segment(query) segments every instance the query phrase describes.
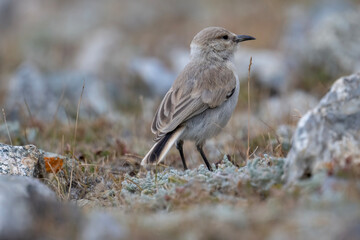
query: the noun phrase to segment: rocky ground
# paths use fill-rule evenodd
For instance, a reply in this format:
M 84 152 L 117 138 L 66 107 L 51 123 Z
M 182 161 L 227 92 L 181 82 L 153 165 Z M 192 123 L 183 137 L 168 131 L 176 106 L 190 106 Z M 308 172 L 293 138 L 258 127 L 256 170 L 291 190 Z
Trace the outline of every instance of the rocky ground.
M 32 0 L 22 1 L 0 0 L 0 239 L 360 239 L 360 85 L 359 0 L 273 1 L 204 1 L 117 0 L 95 1 Z M 194 34 L 208 25 L 223 26 L 236 33 L 254 35 L 258 40 L 241 45 L 234 58 L 241 85 L 238 105 L 230 122 L 220 135 L 206 143 L 205 150 L 215 171 L 208 172 L 191 142 L 184 144 L 189 170 L 184 171 L 176 149 L 171 150 L 163 163 L 149 172 L 140 167 L 140 161 L 152 145 L 150 124 L 160 99 L 189 59 L 189 44 Z M 253 63 L 249 72 L 250 57 Z
M 162 165 L 153 171 L 148 172 L 140 168 L 140 158 L 130 157 L 115 165 L 102 157 L 102 163 L 87 162 L 83 160 L 49 153 L 30 145 L 16 147 L 0 144 L 0 202 L 2 207 L 0 211 L 0 235 L 5 239 L 184 239 L 232 239 L 236 238 L 253 239 L 355 239 L 359 238 L 360 196 L 359 132 L 360 96 L 360 74 L 355 74 L 338 80 L 315 108 L 302 117 L 297 126 L 290 151 L 286 158 L 274 157 L 265 154 L 261 157 L 254 156 L 242 163 L 233 160 L 230 155 L 226 155 L 219 161 L 213 164 L 214 172 L 208 171 L 204 164 L 186 171 Z

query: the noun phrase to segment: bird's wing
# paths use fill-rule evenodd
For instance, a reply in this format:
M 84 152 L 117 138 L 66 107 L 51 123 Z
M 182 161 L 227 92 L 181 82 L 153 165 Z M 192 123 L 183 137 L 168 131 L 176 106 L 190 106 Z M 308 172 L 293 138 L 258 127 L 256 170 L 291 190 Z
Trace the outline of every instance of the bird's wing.
M 213 67 L 194 66 L 188 65 L 175 81 L 171 89 L 167 92 L 160 105 L 154 117 L 152 124 L 152 132 L 156 134 L 156 139 L 160 138 L 165 134 L 172 131 L 185 121 L 201 113 L 209 108 L 215 108 L 219 106 L 233 94 L 236 86 L 236 78 L 232 70 L 225 66 L 211 66 Z

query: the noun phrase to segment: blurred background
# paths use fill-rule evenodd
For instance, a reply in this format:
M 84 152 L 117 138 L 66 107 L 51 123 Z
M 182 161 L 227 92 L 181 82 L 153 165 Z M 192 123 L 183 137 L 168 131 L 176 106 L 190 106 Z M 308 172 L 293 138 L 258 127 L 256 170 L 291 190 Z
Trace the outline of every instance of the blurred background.
M 108 0 L 104 1 L 90 0 L 0 0 L 0 105 L 2 109 L 0 125 L 0 142 L 21 145 L 31 143 L 46 150 L 63 154 L 71 151 L 72 142 L 77 140 L 77 154 L 86 156 L 87 152 L 105 151 L 114 152 L 115 159 L 131 152 L 141 158 L 152 145 L 150 124 L 160 100 L 188 60 L 190 43 L 194 35 L 206 26 L 222 26 L 235 33 L 255 36 L 257 41 L 243 42 L 234 59 L 241 82 L 241 90 L 237 110 L 226 129 L 215 141 L 211 140 L 206 146 L 214 161 L 224 154 L 228 154 L 238 161 L 243 161 L 247 148 L 247 134 L 251 137 L 250 152 L 259 155 L 266 153 L 284 157 L 289 149 L 292 132 L 299 118 L 316 104 L 338 77 L 360 71 L 360 0 L 325 0 L 309 1 L 261 0 L 257 1 L 245 0 L 206 0 L 179 1 L 173 0 Z M 251 110 L 249 115 L 247 107 L 248 92 L 247 85 L 250 56 L 252 60 L 250 79 Z M 190 166 L 199 163 L 197 154 L 188 150 Z M 176 154 L 170 154 L 167 163 L 182 166 Z M 77 139 L 74 139 L 74 129 L 77 113 L 79 113 Z

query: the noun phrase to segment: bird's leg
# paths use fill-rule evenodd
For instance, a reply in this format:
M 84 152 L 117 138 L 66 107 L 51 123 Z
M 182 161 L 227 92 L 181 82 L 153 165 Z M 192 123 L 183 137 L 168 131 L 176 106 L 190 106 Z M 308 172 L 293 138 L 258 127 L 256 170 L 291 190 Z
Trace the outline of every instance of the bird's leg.
M 186 163 L 183 151 L 183 141 L 181 140 L 177 142 L 176 143 L 176 147 L 178 150 L 180 154 L 182 161 L 184 169 L 185 170 L 187 170 L 188 169 Z
M 197 149 L 200 153 L 209 171 L 213 171 L 210 165 L 204 152 L 202 147 L 204 146 L 202 144 L 198 144 L 197 146 L 196 144 Z

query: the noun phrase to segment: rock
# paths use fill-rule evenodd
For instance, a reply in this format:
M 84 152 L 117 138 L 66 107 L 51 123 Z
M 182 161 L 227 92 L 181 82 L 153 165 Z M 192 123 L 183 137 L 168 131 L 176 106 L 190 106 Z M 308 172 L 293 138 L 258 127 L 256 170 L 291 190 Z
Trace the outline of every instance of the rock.
M 83 72 L 78 72 L 60 72 L 51 74 L 48 79 L 49 83 L 48 88 L 56 98 L 55 104 L 59 104 L 62 94 L 64 93 L 63 101 L 60 102 L 58 113 L 58 119 L 63 120 L 68 119 L 66 115 L 75 119 L 76 115 L 77 107 L 81 94 L 83 86 L 84 87 L 79 114 L 80 117 L 87 117 L 104 115 L 111 111 L 113 105 L 107 97 L 102 81 L 94 75 Z M 56 112 L 53 109 L 47 113 L 47 117 L 51 113 L 55 113 L 50 116 L 53 117 Z
M 277 93 L 282 93 L 286 91 L 289 87 L 291 79 L 289 69 L 288 62 L 284 55 L 280 51 L 260 50 L 255 50 L 247 48 L 241 47 L 236 53 L 234 57 L 234 61 L 237 72 L 240 80 L 247 81 L 248 75 L 248 70 L 251 56 L 252 57 L 251 76 L 253 78 L 262 86 L 271 90 Z
M 119 224 L 115 218 L 108 214 L 100 212 L 90 212 L 87 216 L 84 226 L 82 230 L 80 239 L 87 240 L 92 240 L 107 239 L 111 240 L 124 239 L 128 234 L 128 229 Z
M 158 94 L 164 94 L 171 86 L 176 77 L 174 73 L 166 68 L 161 61 L 155 58 L 138 58 L 133 60 L 129 68 L 144 81 L 149 87 L 152 91 Z
M 241 47 L 236 53 L 234 57 L 234 62 L 240 81 L 247 81 L 250 57 L 254 58 L 251 70 L 251 76 L 264 87 L 272 90 L 278 93 L 283 93 L 288 89 L 291 83 L 291 78 L 289 70 L 289 62 L 281 52 L 261 49 L 262 50 L 257 50 Z M 158 88 L 153 88 L 152 90 L 159 94 L 163 94 L 169 88 L 176 77 L 183 69 L 189 61 L 189 56 L 190 50 L 178 48 L 169 53 L 168 59 L 171 64 L 171 68 L 173 71 L 166 68 L 158 59 L 152 58 L 138 58 L 133 61 L 130 68 L 137 74 L 150 86 L 152 86 L 156 83 Z
M 287 166 L 286 177 L 290 182 L 307 176 L 311 176 L 313 173 L 325 168 L 326 163 L 332 163 L 336 165 L 343 166 L 350 163 L 355 164 L 360 162 L 360 73 L 341 78 L 334 83 L 330 91 L 325 95 L 317 106 L 300 119 L 293 138 L 293 145 L 287 157 Z
M 17 176 L 6 176 L 0 175 L 0 203 L 1 207 L 0 212 L 0 238 L 4 239 L 11 236 L 14 240 L 16 234 L 22 235 L 28 230 L 28 226 L 32 224 L 32 210 L 31 205 L 35 199 L 41 199 L 45 201 L 56 201 L 55 194 L 46 186 L 38 180 L 29 177 Z
M 8 89 L 7 96 L 5 100 L 5 109 L 9 119 L 19 120 L 11 116 L 15 114 L 20 114 L 20 110 L 24 113 L 28 113 L 26 105 L 27 104 L 31 112 L 36 116 L 38 114 L 35 111 L 42 109 L 42 111 L 46 111 L 48 115 L 56 109 L 56 105 L 52 105 L 46 104 L 54 101 L 51 96 L 46 96 L 48 94 L 45 83 L 46 81 L 43 77 L 38 68 L 33 65 L 28 63 L 24 63 L 19 67 L 14 75 L 11 79 L 9 83 Z M 47 99 L 49 97 L 52 99 Z
M 23 176 L 36 177 L 41 178 L 47 176 L 48 173 L 56 173 L 60 170 L 66 168 L 67 171 L 71 171 L 72 166 L 77 164 L 76 161 L 64 156 L 57 154 L 44 151 L 40 149 L 33 145 L 17 146 L 13 146 L 2 144 L 0 142 L 0 175 L 16 175 Z
M 356 44 L 360 36 L 360 30 L 357 24 L 360 22 L 359 7 L 354 5 L 351 1 L 318 1 L 314 4 L 307 5 L 308 9 L 306 7 L 302 8 L 298 5 L 294 6 L 293 8 L 289 9 L 288 26 L 282 43 L 282 47 L 289 57 L 296 59 L 301 63 L 307 65 L 320 67 L 326 70 L 326 73 L 332 76 L 337 76 L 344 72 L 356 72 L 360 70 L 360 45 Z M 299 71 L 305 71 L 301 67 Z
M 7 123 L 1 124 L 0 125 L 0 135 L 4 136 L 8 136 L 8 130 L 11 136 L 13 135 L 20 136 L 21 132 L 20 123 L 17 121 L 7 121 Z
M 360 234 L 360 220 L 358 219 L 356 219 L 352 224 L 348 224 L 351 225 L 336 237 L 338 239 L 355 240 L 359 238 Z
M 33 145 L 19 146 L 11 146 L 3 144 L 0 144 L 0 175 L 16 175 L 34 177 L 41 177 L 45 176 L 45 165 L 43 157 L 43 153 Z
M 259 115 L 260 119 L 261 119 L 272 126 L 275 126 L 285 121 L 292 120 L 296 120 L 307 112 L 307 111 L 316 106 L 317 100 L 314 96 L 302 91 L 296 91 L 289 94 L 284 95 L 280 96 L 275 96 L 265 100 L 260 104 Z
M 29 127 L 25 129 L 21 129 L 20 124 L 21 123 L 17 120 L 13 121 L 7 121 L 6 124 L 0 124 L 0 136 L 8 136 L 8 131 L 12 139 L 16 139 L 20 142 L 20 146 L 23 143 L 30 142 L 34 142 L 37 136 L 39 129 L 35 127 Z
M 0 176 L 0 239 L 74 239 L 78 230 L 81 220 L 80 212 L 74 207 L 58 202 L 54 192 L 38 180 L 29 177 L 19 176 Z
M 251 77 L 264 87 L 273 90 L 278 93 L 282 93 L 286 91 L 291 84 L 291 78 L 289 70 L 289 61 L 281 51 L 274 51 L 262 49 L 257 50 L 244 47 L 240 47 L 236 52 L 234 56 L 234 64 L 240 81 L 247 81 L 248 75 L 248 69 L 251 56 L 253 59 L 251 70 Z M 180 73 L 189 61 L 190 57 L 190 50 L 181 48 L 177 48 L 171 51 L 168 58 L 176 75 Z
M 277 127 L 276 132 L 276 139 L 273 139 L 270 141 L 274 149 L 279 145 L 279 142 L 281 145 L 281 149 L 286 152 L 290 150 L 292 137 L 294 133 L 295 127 L 290 125 L 281 125 Z
M 281 125 L 277 127 L 276 132 L 277 136 L 280 138 L 279 140 L 284 143 L 289 144 L 290 144 L 294 131 L 294 127 L 293 127 L 289 125 Z
M 186 65 L 190 60 L 190 50 L 185 48 L 175 48 L 174 50 L 170 51 L 170 53 L 167 60 L 171 62 L 172 70 L 173 68 L 177 76 L 180 73 L 184 68 Z
M 3 206 L 4 201 L 12 198 L 17 199 L 24 197 L 26 198 L 31 197 L 31 195 L 45 199 L 50 201 L 54 201 L 57 199 L 55 193 L 51 190 L 39 180 L 31 177 L 24 176 L 20 176 L 0 175 L 0 198 L 2 202 L 1 206 Z
M 84 86 L 84 90 L 79 113 L 81 117 L 97 116 L 106 113 L 112 108 L 110 102 L 107 98 L 101 81 L 92 75 L 81 72 L 60 72 L 43 75 L 35 65 L 28 63 L 24 63 L 19 68 L 10 81 L 7 97 L 5 100 L 6 110 L 9 119 L 19 119 L 19 114 L 24 114 L 30 118 L 34 118 L 44 121 L 52 121 L 56 117 L 62 121 L 66 121 L 70 118 L 76 119 L 77 106 Z
M 357 25 L 360 21 L 359 8 L 345 11 L 340 13 L 326 15 L 321 20 L 316 23 L 310 31 L 309 45 L 311 46 L 309 50 L 309 61 L 313 64 L 318 64 L 324 66 L 329 73 L 335 75 L 342 71 L 351 72 L 360 71 L 360 65 L 359 61 L 360 57 L 360 46 L 354 43 L 360 38 L 360 30 Z
M 16 3 L 10 0 L 0 0 L 0 29 L 3 31 L 9 29 L 9 26 L 13 26 L 12 25 L 14 21 L 14 12 L 16 5 Z
M 72 165 L 73 163 L 75 167 L 76 163 L 75 160 L 69 158 L 58 154 L 47 152 L 41 151 L 43 154 L 43 156 L 45 164 L 45 169 L 47 173 L 56 173 L 60 170 L 66 168 L 71 171 Z
M 82 213 L 79 208 L 69 204 L 58 201 L 54 192 L 44 184 L 38 180 L 30 177 L 20 176 L 8 176 L 0 175 L 0 239 L 124 239 L 127 234 L 127 229 L 120 224 L 117 220 L 109 214 L 95 211 L 90 212 L 86 214 Z
M 113 55 L 114 51 L 116 52 L 118 48 L 121 44 L 121 35 L 114 29 L 101 29 L 97 31 L 86 37 L 78 54 L 75 61 L 76 68 L 82 71 L 93 74 L 100 75 L 106 67 L 106 63 L 108 63 L 109 56 Z

